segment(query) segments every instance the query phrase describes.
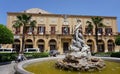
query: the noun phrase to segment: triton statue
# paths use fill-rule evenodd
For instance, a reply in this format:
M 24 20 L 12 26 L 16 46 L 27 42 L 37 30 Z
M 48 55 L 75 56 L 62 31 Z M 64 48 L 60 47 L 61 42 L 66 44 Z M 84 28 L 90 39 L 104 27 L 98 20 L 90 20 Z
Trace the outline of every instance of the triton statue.
M 105 68 L 105 64 L 103 60 L 102 59 L 91 56 L 90 47 L 85 43 L 84 38 L 82 34 L 82 25 L 80 19 L 79 21 L 78 19 L 77 24 L 74 31 L 74 35 L 72 40 L 72 44 L 70 45 L 69 49 L 71 52 L 66 54 L 65 58 L 61 59 L 58 60 L 55 64 L 56 67 L 61 69 L 68 70 L 84 71 L 91 71 L 100 70 L 104 68 Z

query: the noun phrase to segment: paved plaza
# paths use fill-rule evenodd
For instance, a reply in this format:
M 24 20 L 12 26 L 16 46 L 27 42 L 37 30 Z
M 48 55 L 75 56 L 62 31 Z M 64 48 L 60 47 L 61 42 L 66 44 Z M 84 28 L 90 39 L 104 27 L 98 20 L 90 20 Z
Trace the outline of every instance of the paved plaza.
M 15 72 L 14 67 L 16 63 L 14 61 L 12 62 L 11 63 L 2 65 L 1 63 L 0 67 L 0 74 L 14 74 Z

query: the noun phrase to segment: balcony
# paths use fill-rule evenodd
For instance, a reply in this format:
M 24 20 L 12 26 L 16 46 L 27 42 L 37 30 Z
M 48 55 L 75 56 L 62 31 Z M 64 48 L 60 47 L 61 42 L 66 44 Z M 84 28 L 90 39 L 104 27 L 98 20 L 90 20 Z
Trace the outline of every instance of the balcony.
M 18 35 L 14 35 L 14 39 L 19 39 L 21 37 Z

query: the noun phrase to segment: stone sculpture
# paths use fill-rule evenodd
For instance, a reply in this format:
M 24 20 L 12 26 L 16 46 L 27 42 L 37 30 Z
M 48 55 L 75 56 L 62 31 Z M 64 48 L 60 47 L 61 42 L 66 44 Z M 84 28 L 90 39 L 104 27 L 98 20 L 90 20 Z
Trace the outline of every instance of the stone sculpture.
M 59 59 L 55 64 L 56 67 L 61 69 L 68 70 L 84 71 L 88 71 L 103 70 L 101 69 L 105 68 L 105 64 L 103 60 L 99 58 L 93 57 L 91 56 L 90 47 L 85 43 L 84 38 L 82 34 L 82 28 L 81 21 L 77 21 L 78 23 L 75 28 L 74 32 L 74 36 L 72 40 L 72 44 L 71 44 L 69 49 L 71 52 L 66 54 L 65 58 L 63 59 Z
M 79 57 L 85 56 L 86 55 L 86 57 L 90 57 L 91 55 L 89 46 L 85 43 L 83 35 L 82 35 L 81 31 L 82 32 L 82 26 L 81 26 L 81 22 L 80 22 L 76 26 L 74 31 L 74 36 L 72 40 L 72 44 L 70 45 L 70 50 L 76 52 L 74 56 L 76 56 L 79 55 Z M 76 54 L 77 53 L 77 55 Z M 73 54 L 73 53 L 72 53 Z M 80 56 L 81 55 L 81 56 Z

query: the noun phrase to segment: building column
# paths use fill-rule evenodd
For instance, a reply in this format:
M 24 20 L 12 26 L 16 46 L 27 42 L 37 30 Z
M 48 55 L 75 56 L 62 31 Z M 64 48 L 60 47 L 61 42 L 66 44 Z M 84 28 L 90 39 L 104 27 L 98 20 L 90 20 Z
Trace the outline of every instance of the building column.
M 44 48 L 45 46 L 45 51 L 48 50 L 46 51 L 50 51 L 49 44 L 49 40 L 47 39 L 45 39 L 45 43 Z
M 98 52 L 97 46 L 96 45 L 96 41 L 94 41 L 94 53 Z
M 105 52 L 108 52 L 108 44 L 106 39 L 104 42 L 105 48 Z
M 59 50 L 58 50 L 60 53 L 61 55 L 63 52 L 62 42 L 60 38 L 58 41 L 59 45 L 58 43 L 59 47 Z
M 33 40 L 33 48 L 38 48 L 37 43 L 37 41 L 36 38 L 34 42 Z
M 20 39 L 20 52 L 22 49 L 22 39 Z

